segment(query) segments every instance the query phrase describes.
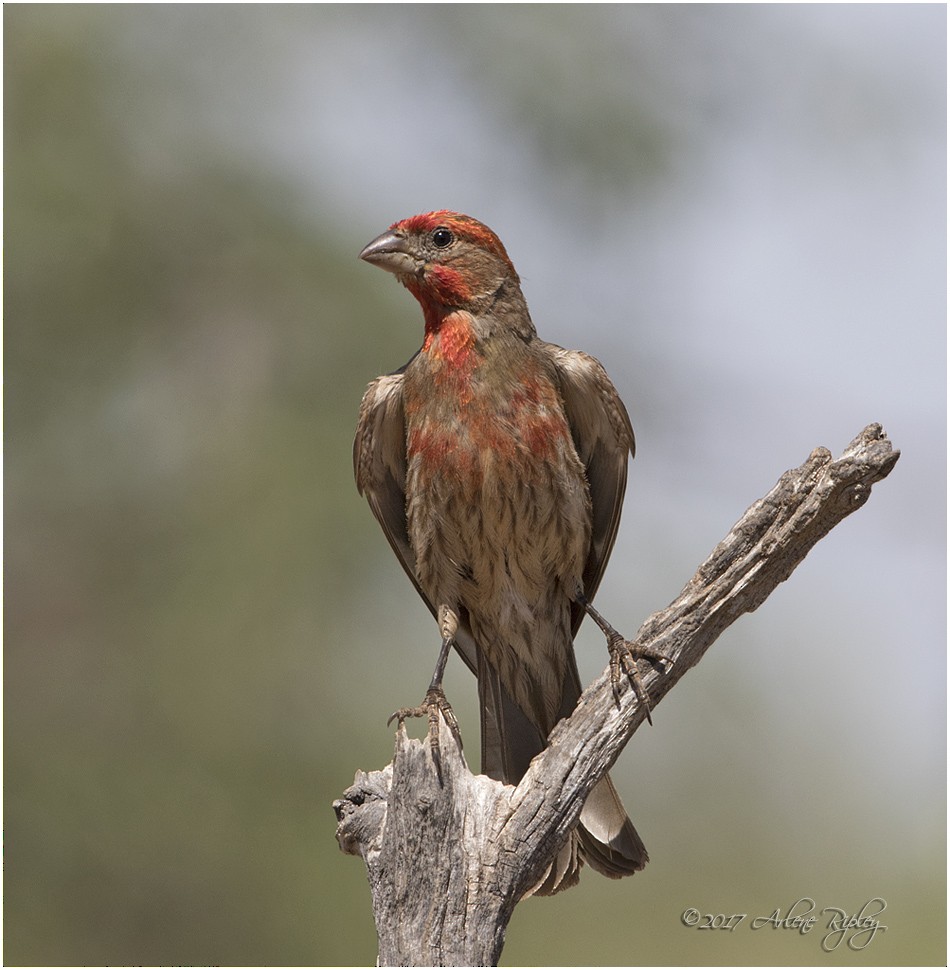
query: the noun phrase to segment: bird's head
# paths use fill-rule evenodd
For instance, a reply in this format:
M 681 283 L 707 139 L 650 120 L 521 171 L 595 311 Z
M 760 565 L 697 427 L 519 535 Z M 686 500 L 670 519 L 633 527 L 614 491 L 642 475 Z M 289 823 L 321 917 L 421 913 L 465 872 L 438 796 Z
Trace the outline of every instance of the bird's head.
M 519 278 L 500 240 L 491 229 L 471 217 L 447 210 L 440 210 L 411 217 L 397 222 L 363 249 L 359 257 L 396 275 L 422 305 L 428 330 L 436 326 L 441 318 L 457 310 L 464 310 L 476 316 L 486 313 L 498 300 L 508 303 L 512 299 L 522 301 Z

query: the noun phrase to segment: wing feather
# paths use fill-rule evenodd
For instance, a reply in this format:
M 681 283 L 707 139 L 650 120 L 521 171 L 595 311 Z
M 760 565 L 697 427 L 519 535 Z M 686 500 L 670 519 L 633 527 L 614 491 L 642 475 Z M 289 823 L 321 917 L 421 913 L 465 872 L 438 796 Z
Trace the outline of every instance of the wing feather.
M 586 469 L 592 506 L 592 541 L 583 572 L 584 594 L 591 601 L 599 585 L 616 537 L 626 487 L 628 460 L 635 453 L 635 438 L 629 416 L 616 390 L 599 361 L 581 351 L 569 351 L 552 344 L 546 344 L 554 363 L 568 420 L 577 452 Z M 575 604 L 572 610 L 572 629 L 576 633 L 584 616 L 583 608 Z
M 354 445 L 354 472 L 359 493 L 365 496 L 386 537 L 400 562 L 421 595 L 426 599 L 416 580 L 416 563 L 407 532 L 406 517 L 406 437 L 403 398 L 403 372 L 398 372 L 378 378 L 370 383 L 362 399 Z
M 403 368 L 395 373 L 378 378 L 369 384 L 362 400 L 354 443 L 354 470 L 358 491 L 365 496 L 389 543 L 420 596 L 432 614 L 437 617 L 436 608 L 423 591 L 416 576 L 416 559 L 409 539 L 406 516 L 406 431 L 403 398 Z M 456 637 L 456 649 L 470 669 L 477 673 L 478 666 L 477 649 L 464 619 Z

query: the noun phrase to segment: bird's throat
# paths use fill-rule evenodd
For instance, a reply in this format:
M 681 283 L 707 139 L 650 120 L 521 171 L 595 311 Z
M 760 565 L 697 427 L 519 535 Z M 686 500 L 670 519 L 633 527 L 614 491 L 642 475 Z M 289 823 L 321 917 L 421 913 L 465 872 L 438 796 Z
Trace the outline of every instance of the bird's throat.
M 477 357 L 475 342 L 474 322 L 470 314 L 464 311 L 455 311 L 447 315 L 432 320 L 426 315 L 426 332 L 422 349 L 437 366 L 437 373 L 446 372 L 453 374 L 456 378 L 470 375 L 476 363 Z

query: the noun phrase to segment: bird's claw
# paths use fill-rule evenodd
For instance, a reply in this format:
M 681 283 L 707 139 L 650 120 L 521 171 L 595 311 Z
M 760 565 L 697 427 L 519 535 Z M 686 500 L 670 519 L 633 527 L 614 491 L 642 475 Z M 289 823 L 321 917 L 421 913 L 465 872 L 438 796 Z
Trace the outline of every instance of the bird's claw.
M 649 646 L 638 645 L 625 639 L 618 633 L 614 632 L 608 639 L 608 647 L 610 655 L 610 669 L 612 686 L 615 702 L 620 706 L 620 687 L 623 677 L 627 678 L 645 712 L 648 723 L 652 724 L 650 703 L 638 667 L 638 660 L 645 659 L 654 664 L 665 664 L 668 670 L 674 662 L 659 650 Z
M 407 718 L 426 717 L 428 721 L 428 740 L 434 763 L 441 778 L 441 757 L 439 719 L 441 714 L 460 749 L 462 748 L 461 734 L 456 716 L 442 689 L 430 687 L 422 704 L 417 707 L 402 708 L 393 713 L 387 721 L 387 725 L 396 720 L 401 726 Z

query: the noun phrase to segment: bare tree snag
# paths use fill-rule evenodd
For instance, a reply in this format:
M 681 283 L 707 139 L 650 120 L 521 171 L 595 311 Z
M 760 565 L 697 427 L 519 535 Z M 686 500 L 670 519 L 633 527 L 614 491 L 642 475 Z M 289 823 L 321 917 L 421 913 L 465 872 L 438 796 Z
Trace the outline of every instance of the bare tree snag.
M 367 868 L 379 941 L 379 965 L 480 966 L 497 964 L 509 919 L 517 902 L 539 881 L 553 855 L 576 824 L 585 798 L 613 763 L 646 714 L 627 684 L 617 705 L 607 669 L 584 691 L 573 714 L 556 726 L 545 749 L 515 788 L 471 774 L 447 727 L 441 724 L 442 780 L 437 776 L 426 742 L 410 740 L 402 727 L 397 731 L 394 762 L 379 772 L 358 773 L 354 783 L 334 805 L 338 820 L 337 837 L 343 852 L 361 855 Z M 859 434 L 836 461 L 825 448 L 815 449 L 802 466 L 784 473 L 769 494 L 752 505 L 670 605 L 650 617 L 639 630 L 636 643 L 660 649 L 675 662 L 668 670 L 651 669 L 642 679 L 654 708 L 687 670 L 696 664 L 722 631 L 743 614 L 757 608 L 836 524 L 867 501 L 872 485 L 888 475 L 899 458 L 879 424 L 872 424 Z

